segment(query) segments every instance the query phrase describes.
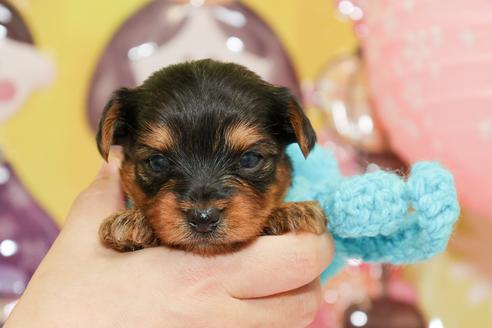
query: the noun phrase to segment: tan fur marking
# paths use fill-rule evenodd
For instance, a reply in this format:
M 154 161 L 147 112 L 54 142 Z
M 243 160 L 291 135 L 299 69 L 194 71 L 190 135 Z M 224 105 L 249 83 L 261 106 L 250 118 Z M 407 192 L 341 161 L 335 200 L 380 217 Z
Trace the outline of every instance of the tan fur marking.
M 226 133 L 225 139 L 227 144 L 231 149 L 240 150 L 246 150 L 250 147 L 265 138 L 255 127 L 249 125 L 243 124 L 237 124 L 228 129 Z
M 305 133 L 302 124 L 302 118 L 300 115 L 299 111 L 295 106 L 295 105 L 291 103 L 288 108 L 290 120 L 292 126 L 297 140 L 303 154 L 305 158 L 308 156 L 309 152 L 308 142 L 305 136 Z
M 247 186 L 243 186 L 236 196 L 233 196 L 226 210 L 226 215 L 228 218 L 228 234 L 235 240 L 250 241 L 260 235 L 266 225 L 273 210 L 281 205 L 284 197 L 290 184 L 290 169 L 286 164 L 282 162 L 278 164 L 276 174 L 276 180 L 264 194 L 258 194 Z
M 162 151 L 165 151 L 171 148 L 173 144 L 173 137 L 172 133 L 168 127 L 160 125 L 149 125 L 146 127 L 146 131 L 145 135 L 138 138 L 138 142 L 148 146 L 149 147 Z
M 101 142 L 100 149 L 103 157 L 107 162 L 110 146 L 112 146 L 115 127 L 116 122 L 118 117 L 119 105 L 115 100 L 111 106 L 108 110 L 106 115 L 102 126 L 101 137 Z
M 251 191 L 245 188 L 232 197 L 226 210 L 225 215 L 227 218 L 226 227 L 228 238 L 232 241 L 245 241 L 253 239 L 260 234 L 268 216 L 269 208 L 268 200 L 264 199 L 260 199 Z
M 120 171 L 121 181 L 123 191 L 130 197 L 137 207 L 142 207 L 146 203 L 147 199 L 146 195 L 142 191 L 136 184 L 135 177 L 134 164 L 130 162 L 124 161 L 122 164 Z
M 153 202 L 147 207 L 146 213 L 157 235 L 161 238 L 162 242 L 166 244 L 171 243 L 175 243 L 182 240 L 187 236 L 188 232 L 183 219 L 183 214 L 178 205 L 178 201 L 174 193 L 168 191 L 166 192 L 161 192 L 155 197 Z

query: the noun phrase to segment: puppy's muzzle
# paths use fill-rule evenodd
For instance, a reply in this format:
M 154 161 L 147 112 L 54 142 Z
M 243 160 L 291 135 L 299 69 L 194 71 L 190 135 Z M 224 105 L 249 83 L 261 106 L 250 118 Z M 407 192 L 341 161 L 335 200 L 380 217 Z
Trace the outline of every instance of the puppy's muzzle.
M 212 232 L 216 229 L 219 224 L 221 220 L 221 214 L 219 210 L 212 207 L 210 207 L 205 209 L 193 208 L 187 211 L 186 216 L 188 224 L 193 231 L 200 233 L 207 233 Z

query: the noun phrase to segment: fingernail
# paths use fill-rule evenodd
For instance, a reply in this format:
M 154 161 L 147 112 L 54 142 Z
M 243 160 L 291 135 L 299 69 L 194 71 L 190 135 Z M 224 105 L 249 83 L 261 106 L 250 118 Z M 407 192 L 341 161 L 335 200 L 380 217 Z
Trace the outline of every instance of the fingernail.
M 114 169 L 119 170 L 121 166 L 121 164 L 123 157 L 123 151 L 121 146 L 111 146 L 110 149 L 108 156 L 108 164 L 112 166 Z
M 118 172 L 120 168 L 122 159 L 122 147 L 118 146 L 111 146 L 108 156 L 108 162 L 104 162 L 101 166 L 97 175 L 98 178 L 109 175 L 114 174 Z

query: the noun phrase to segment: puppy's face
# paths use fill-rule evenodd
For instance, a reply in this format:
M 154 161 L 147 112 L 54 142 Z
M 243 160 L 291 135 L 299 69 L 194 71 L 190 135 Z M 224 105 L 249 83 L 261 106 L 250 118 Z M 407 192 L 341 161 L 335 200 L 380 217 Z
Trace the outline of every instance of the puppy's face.
M 140 87 L 132 90 L 122 89 L 116 92 L 105 109 L 98 134 L 98 147 L 105 158 L 111 144 L 123 145 L 125 156 L 121 171 L 123 189 L 147 218 L 163 244 L 203 254 L 213 254 L 230 251 L 245 244 L 260 235 L 272 210 L 281 203 L 290 182 L 290 166 L 284 150 L 289 143 L 298 142 L 306 156 L 315 143 L 315 133 L 301 109 L 286 89 L 272 86 L 241 66 L 205 60 L 170 66 L 157 72 Z

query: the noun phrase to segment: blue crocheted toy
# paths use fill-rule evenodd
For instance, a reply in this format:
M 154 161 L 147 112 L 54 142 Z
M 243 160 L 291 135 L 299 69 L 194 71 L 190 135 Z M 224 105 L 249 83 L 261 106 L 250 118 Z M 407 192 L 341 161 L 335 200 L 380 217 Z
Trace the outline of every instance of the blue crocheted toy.
M 346 258 L 355 258 L 370 262 L 382 262 L 396 264 L 406 264 L 427 259 L 444 250 L 460 211 L 452 175 L 435 162 L 419 162 L 412 167 L 410 176 L 405 180 L 393 173 L 382 170 L 357 176 L 346 178 L 340 174 L 336 160 L 330 152 L 317 144 L 306 160 L 303 156 L 297 144 L 293 144 L 286 150 L 293 163 L 294 174 L 291 187 L 285 201 L 318 200 L 328 218 L 328 228 L 334 239 L 335 247 L 335 257 L 332 263 L 322 275 L 322 281 L 334 274 L 344 265 Z

